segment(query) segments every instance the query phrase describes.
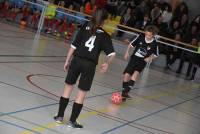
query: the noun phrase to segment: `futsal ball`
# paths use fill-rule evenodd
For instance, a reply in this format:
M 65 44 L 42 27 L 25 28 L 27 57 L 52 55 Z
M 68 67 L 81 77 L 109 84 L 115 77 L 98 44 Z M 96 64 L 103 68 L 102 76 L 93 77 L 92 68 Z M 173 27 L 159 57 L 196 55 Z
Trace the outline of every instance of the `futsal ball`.
M 116 92 L 112 94 L 111 99 L 112 103 L 117 105 L 121 104 L 122 100 L 122 96 L 121 96 L 120 92 Z

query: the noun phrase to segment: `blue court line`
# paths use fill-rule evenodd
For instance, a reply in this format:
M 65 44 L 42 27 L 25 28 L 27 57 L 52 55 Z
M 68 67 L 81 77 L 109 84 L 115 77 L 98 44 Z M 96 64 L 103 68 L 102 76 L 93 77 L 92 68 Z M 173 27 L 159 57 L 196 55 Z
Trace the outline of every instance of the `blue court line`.
M 12 126 L 14 126 L 18 128 L 19 128 L 30 131 L 31 132 L 38 134 L 42 134 L 40 133 L 35 131 L 28 128 L 26 128 L 22 126 L 9 122 L 8 121 L 0 120 L 0 122 L 2 122 L 6 124 L 8 124 Z
M 166 110 L 177 106 L 184 103 L 188 102 L 192 100 L 194 100 L 200 97 L 200 95 L 193 98 L 189 99 L 186 100 L 175 104 L 162 109 L 152 113 L 146 115 L 138 118 L 132 121 L 130 121 L 121 125 L 115 127 L 109 130 L 103 132 L 100 134 L 107 134 L 118 129 L 123 127 L 127 125 L 135 122 L 149 117 L 158 113 Z
M 51 103 L 53 104 L 44 105 L 36 107 L 25 109 L 12 112 L 4 113 L 0 114 L 0 117 L 5 115 L 9 115 L 18 113 L 27 111 L 32 110 L 33 110 L 46 107 L 56 105 L 59 103 Z
M 41 61 L 43 60 L 39 61 L 40 60 L 36 61 L 29 61 L 31 60 L 27 61 L 23 60 L 25 61 L 0 61 L 0 63 L 39 63 L 44 62 L 48 63 L 48 62 L 52 63 L 55 62 L 53 63 L 58 62 L 65 62 L 63 60 L 55 61 Z
M 135 87 L 133 90 L 137 89 L 148 88 L 156 86 L 165 85 L 172 83 L 178 82 L 178 80 L 173 80 L 175 81 L 169 81 L 161 83 L 158 83 L 154 84 L 141 87 Z M 111 94 L 117 91 L 123 91 L 121 90 L 114 90 L 114 91 L 102 94 L 98 95 L 90 96 L 85 99 L 92 98 L 106 95 Z M 107 88 L 108 88 L 108 87 L 107 86 Z
M 44 105 L 36 107 L 29 108 L 21 110 L 11 112 L 0 114 L 0 117 L 6 115 L 14 114 L 27 111 L 33 110 L 41 108 L 49 107 L 50 106 L 56 105 L 59 103 L 54 103 L 52 104 Z M 30 91 L 22 88 L 17 87 L 13 85 L 5 83 L 0 81 L 0 83 L 3 83 L 7 85 L 13 86 L 17 88 L 31 93 L 36 94 L 43 97 L 53 100 L 58 101 L 54 99 L 40 94 L 33 92 Z M 147 86 L 134 88 L 137 89 L 148 87 L 152 87 L 162 85 L 173 83 L 179 81 L 177 80 L 175 81 L 170 81 L 163 83 L 154 84 Z M 91 96 L 86 98 L 86 99 L 91 98 L 97 97 L 110 94 L 111 93 L 114 93 L 112 92 L 108 93 L 97 95 Z M 70 102 L 73 101 L 72 99 Z
M 57 57 L 55 58 L 59 57 L 58 58 L 62 57 L 66 57 L 67 56 L 55 55 L 0 55 L 0 57 L 43 57 L 41 58 L 45 57 L 49 58 L 47 57 L 54 57 L 52 58 Z
M 0 112 L 3 114 L 0 114 L 0 117 L 6 115 L 14 114 L 27 111 L 32 110 L 33 110 L 46 107 L 56 105 L 59 103 L 52 103 L 54 104 L 50 104 L 36 107 L 26 109 L 22 110 L 14 111 L 15 112 L 4 113 Z M 36 132 L 32 130 L 26 128 L 12 123 L 6 121 L 0 120 L 0 121 L 13 126 L 24 129 L 30 131 L 35 132 L 33 133 L 42 134 L 37 132 Z M 174 82 L 178 81 L 177 80 L 175 81 L 170 81 L 163 83 L 155 84 L 148 86 L 145 87 L 150 87 L 162 85 L 168 84 Z M 37 93 L 35 93 L 25 89 L 17 87 L 18 88 L 22 90 L 24 90 L 31 93 L 36 94 L 49 99 L 53 100 L 55 100 L 49 97 L 44 96 Z M 88 98 L 98 97 L 96 96 L 103 96 L 101 95 L 98 95 L 89 97 Z M 136 89 L 142 88 L 146 88 L 144 87 L 139 87 Z M 10 84 L 9 84 L 7 85 L 14 86 Z M 5 84 L 8 84 L 6 83 L 2 82 Z M 106 94 L 102 94 L 105 95 L 106 95 Z M 14 87 L 16 87 L 15 85 Z M 106 93 L 108 94 L 110 93 Z
M 34 92 L 28 90 L 14 85 L 1 81 L 0 82 L 1 83 L 2 83 L 8 86 L 15 87 L 16 88 L 30 93 L 41 96 L 42 97 L 56 101 L 57 101 L 57 100 L 47 96 Z

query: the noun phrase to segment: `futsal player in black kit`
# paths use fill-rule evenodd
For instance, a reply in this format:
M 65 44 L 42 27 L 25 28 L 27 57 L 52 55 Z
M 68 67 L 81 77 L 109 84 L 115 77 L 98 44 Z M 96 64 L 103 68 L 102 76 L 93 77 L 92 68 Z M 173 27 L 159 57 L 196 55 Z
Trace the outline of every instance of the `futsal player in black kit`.
M 90 90 L 95 72 L 95 68 L 98 63 L 99 56 L 101 51 L 105 52 L 107 56 L 105 61 L 100 67 L 100 71 L 103 73 L 107 71 L 108 67 L 112 60 L 115 56 L 115 52 L 113 46 L 112 41 L 109 35 L 102 28 L 103 25 L 108 16 L 107 12 L 103 9 L 97 8 L 93 15 L 91 20 L 82 26 L 75 39 L 71 45 L 71 47 L 68 52 L 64 68 L 65 71 L 68 70 L 68 74 L 67 74 L 65 82 L 66 84 L 62 96 L 60 97 L 58 114 L 54 118 L 57 123 L 62 123 L 63 121 L 64 113 L 69 101 L 70 96 L 73 89 L 73 86 L 76 82 L 79 76 L 80 76 L 78 87 L 79 89 L 74 102 L 72 109 L 71 116 L 68 123 L 68 127 L 79 128 L 83 128 L 83 126 L 76 121 L 82 109 L 84 100 L 87 92 Z
M 159 53 L 158 46 L 155 37 L 156 33 L 157 35 L 158 29 L 154 26 L 147 26 L 144 31 L 145 31 L 145 33 L 144 35 L 142 34 L 137 37 L 131 42 L 129 44 L 129 46 L 128 46 L 124 56 L 125 60 L 128 60 L 129 56 L 129 52 L 131 48 L 135 48 L 127 66 L 124 71 L 123 81 L 122 88 L 123 88 L 122 93 L 122 100 L 125 101 L 127 101 L 125 100 L 132 97 L 128 94 L 131 89 L 133 89 L 134 84 L 135 84 L 136 79 L 137 81 L 139 75 L 143 70 L 145 68 L 146 64 L 150 62 L 159 55 Z

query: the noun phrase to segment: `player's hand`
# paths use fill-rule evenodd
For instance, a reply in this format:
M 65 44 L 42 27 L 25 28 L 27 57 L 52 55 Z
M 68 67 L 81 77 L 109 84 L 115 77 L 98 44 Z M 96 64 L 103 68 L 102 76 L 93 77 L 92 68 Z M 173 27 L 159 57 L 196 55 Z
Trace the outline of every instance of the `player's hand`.
M 70 64 L 67 60 L 64 65 L 64 71 L 67 71 L 69 67 L 69 63 Z
M 105 73 L 107 71 L 109 64 L 107 63 L 103 63 L 100 67 L 100 71 L 101 73 Z
M 148 63 L 152 62 L 152 58 L 150 57 L 148 57 L 143 60 L 146 60 L 144 61 Z
M 128 60 L 129 56 L 130 56 L 128 52 L 126 52 L 124 56 L 124 59 L 127 60 Z

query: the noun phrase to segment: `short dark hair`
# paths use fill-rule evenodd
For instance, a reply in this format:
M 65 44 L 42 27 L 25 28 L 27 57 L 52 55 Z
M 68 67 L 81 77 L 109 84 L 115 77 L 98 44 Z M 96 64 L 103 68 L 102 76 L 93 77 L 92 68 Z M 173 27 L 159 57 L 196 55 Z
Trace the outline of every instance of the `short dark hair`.
M 158 29 L 155 25 L 150 25 L 148 26 L 143 30 L 146 31 L 150 32 L 154 35 L 158 34 L 159 30 Z

